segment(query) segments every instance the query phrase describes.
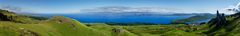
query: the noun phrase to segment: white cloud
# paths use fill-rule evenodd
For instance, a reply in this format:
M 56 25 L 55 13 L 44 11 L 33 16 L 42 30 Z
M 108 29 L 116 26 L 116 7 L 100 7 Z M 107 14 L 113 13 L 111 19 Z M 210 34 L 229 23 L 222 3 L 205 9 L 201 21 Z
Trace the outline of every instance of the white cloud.
M 232 6 L 232 5 L 227 8 L 225 8 L 226 11 L 231 12 L 240 12 L 240 4 L 239 2 L 236 6 Z
M 132 7 L 121 7 L 117 6 L 119 7 L 104 7 L 96 8 L 88 9 L 84 9 L 81 11 L 88 12 L 159 12 L 166 11 L 164 12 L 168 11 L 166 9 L 162 9 L 157 7 L 158 8 L 154 7 L 134 7 L 136 8 Z
M 51 9 L 43 8 L 44 9 L 40 8 L 36 7 L 37 8 L 25 7 L 21 7 L 17 6 L 7 5 L 0 4 L 0 9 L 11 11 L 17 13 L 27 13 L 40 14 L 73 14 L 80 13 L 80 10 L 78 9 L 65 9 L 57 10 L 53 8 L 54 9 L 49 8 Z
M 240 12 L 240 3 L 236 4 L 238 5 L 231 5 L 226 8 L 225 8 L 218 10 L 222 13 L 228 14 L 232 14 Z
M 28 13 L 41 14 L 73 14 L 80 13 L 80 10 L 78 9 L 64 9 L 60 10 L 50 9 L 45 9 L 31 8 L 23 8 L 14 6 L 4 5 L 0 5 L 0 9 L 2 9 L 12 11 L 16 13 Z
M 209 11 L 212 10 L 216 10 L 214 9 L 207 9 L 193 8 L 174 8 L 160 7 L 118 7 L 120 6 L 115 7 L 111 6 L 112 7 L 102 7 L 98 8 L 100 7 L 88 9 L 83 9 L 80 11 L 85 12 L 151 12 L 164 13 L 217 13 L 214 11 Z
M 13 6 L 8 6 L 0 5 L 0 9 L 9 10 L 9 11 L 20 12 L 22 11 L 22 8 Z

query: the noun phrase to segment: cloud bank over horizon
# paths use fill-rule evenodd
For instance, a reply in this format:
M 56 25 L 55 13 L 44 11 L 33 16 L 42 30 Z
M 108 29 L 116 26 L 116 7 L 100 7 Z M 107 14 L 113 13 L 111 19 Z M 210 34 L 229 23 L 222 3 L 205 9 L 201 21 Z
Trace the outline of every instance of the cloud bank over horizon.
M 45 14 L 73 14 L 82 13 L 86 13 L 101 12 L 99 13 L 104 12 L 118 13 L 125 12 L 147 12 L 152 13 L 150 12 L 155 13 L 164 13 L 168 14 L 177 13 L 209 13 L 213 14 L 217 13 L 214 11 L 218 10 L 222 13 L 228 14 L 232 14 L 236 12 L 240 12 L 239 10 L 240 10 L 239 6 L 240 8 L 239 3 L 237 6 L 229 8 L 228 7 L 226 12 L 226 9 L 217 9 L 201 8 L 194 8 L 196 9 L 190 8 L 176 8 L 160 7 L 135 7 L 119 6 L 114 6 L 98 7 L 86 9 L 73 10 L 69 11 L 59 12 L 47 12 L 33 11 L 25 9 L 20 7 L 12 6 L 0 6 L 0 10 L 1 9 L 12 11 L 18 13 L 30 13 Z
M 104 7 L 98 7 L 87 9 L 81 9 L 81 11 L 82 13 L 87 12 L 87 13 L 98 12 L 108 12 L 115 13 L 130 12 L 147 12 L 152 13 L 150 12 L 157 13 L 164 13 L 168 14 L 169 12 L 169 14 L 176 13 L 208 13 L 215 14 L 216 12 L 216 10 L 218 10 L 222 13 L 229 14 L 233 14 L 234 12 L 225 11 L 225 9 L 221 9 L 209 8 L 177 8 L 171 7 L 173 8 L 165 7 L 133 7 L 119 6 L 108 6 Z
M 215 14 L 217 9 L 218 11 L 219 9 L 220 13 L 231 14 L 235 13 L 237 11 L 239 11 L 239 8 L 234 6 L 234 10 L 233 8 L 228 8 L 228 11 L 226 11 L 226 7 L 230 6 L 228 5 L 233 5 L 238 3 L 240 1 L 232 0 L 220 0 L 222 1 L 216 0 L 203 0 L 205 1 L 197 0 L 162 0 L 61 0 L 57 1 L 53 0 L 40 0 L 36 1 L 24 0 L 17 0 L 13 1 L 5 0 L 0 0 L 0 9 L 4 9 L 12 11 L 19 13 L 29 13 L 46 14 L 75 14 L 84 13 L 101 12 L 112 12 L 116 13 L 123 12 L 142 12 L 165 13 L 210 13 Z M 234 11 L 234 12 L 230 12 L 230 11 Z

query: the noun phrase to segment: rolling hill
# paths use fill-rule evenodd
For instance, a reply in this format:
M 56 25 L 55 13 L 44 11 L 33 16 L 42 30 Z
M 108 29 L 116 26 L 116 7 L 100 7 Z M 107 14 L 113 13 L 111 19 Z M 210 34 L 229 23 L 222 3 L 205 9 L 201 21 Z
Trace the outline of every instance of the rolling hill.
M 105 33 L 106 32 L 113 32 L 111 31 L 103 31 L 89 27 L 77 21 L 76 20 L 61 16 L 55 16 L 51 18 L 44 18 L 31 16 L 21 15 L 5 10 L 0 10 L 0 36 L 111 36 L 120 35 L 129 36 L 133 36 L 136 34 L 129 34 L 130 32 L 127 33 L 120 31 L 125 34 L 121 34 L 115 33 L 117 34 Z

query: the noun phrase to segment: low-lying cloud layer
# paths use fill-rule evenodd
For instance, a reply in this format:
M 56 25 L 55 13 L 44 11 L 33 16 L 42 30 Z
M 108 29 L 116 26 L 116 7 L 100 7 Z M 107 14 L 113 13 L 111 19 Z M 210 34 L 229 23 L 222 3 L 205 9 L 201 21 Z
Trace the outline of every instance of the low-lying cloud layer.
M 116 6 L 111 6 L 109 7 L 101 7 L 89 9 L 84 9 L 81 11 L 88 12 L 168 12 L 177 11 L 181 9 L 170 8 L 166 8 L 154 7 L 130 7 Z
M 202 8 L 174 8 L 160 7 L 132 7 L 118 6 L 109 6 L 107 7 L 99 7 L 88 9 L 82 9 L 81 12 L 150 12 L 165 13 L 217 13 L 214 11 L 218 9 L 214 9 Z
M 118 6 L 113 6 L 99 7 L 86 9 L 72 10 L 66 10 L 68 11 L 64 10 L 52 10 L 48 12 L 41 12 L 29 10 L 24 9 L 19 7 L 11 6 L 4 6 L 0 5 L 0 9 L 3 9 L 13 11 L 17 13 L 41 13 L 39 14 L 44 13 L 49 13 L 47 14 L 51 13 L 49 14 L 54 13 L 60 13 L 58 14 L 67 13 L 76 13 L 74 14 L 79 13 L 83 13 L 87 12 L 87 13 L 91 12 L 89 13 L 94 12 L 112 12 L 116 13 L 123 12 L 147 12 L 162 13 L 166 14 L 179 13 L 210 13 L 215 14 L 216 12 L 216 10 L 218 10 L 221 12 L 219 13 L 232 14 L 238 12 L 240 12 L 240 4 L 237 4 L 239 5 L 229 7 L 229 8 L 223 9 L 225 8 L 221 9 L 215 9 L 213 7 L 212 9 L 206 8 L 205 9 L 199 8 L 177 8 L 171 7 L 173 8 L 161 7 L 134 7 Z M 59 11 L 57 12 L 51 12 L 53 11 Z M 227 9 L 227 11 L 225 10 Z M 43 11 L 42 9 L 41 11 Z

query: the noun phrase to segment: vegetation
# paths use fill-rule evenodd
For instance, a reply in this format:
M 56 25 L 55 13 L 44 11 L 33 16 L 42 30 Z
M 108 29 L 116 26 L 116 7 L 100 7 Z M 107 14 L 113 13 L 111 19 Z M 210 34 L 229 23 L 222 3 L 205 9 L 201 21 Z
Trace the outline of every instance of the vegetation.
M 206 34 L 210 36 L 240 36 L 239 33 L 240 35 L 239 31 L 240 33 L 239 29 L 240 31 L 239 27 L 240 27 L 239 23 L 240 25 L 239 20 L 240 22 L 239 18 L 240 19 L 239 15 L 240 17 L 240 13 L 237 13 L 235 14 L 223 17 L 221 18 L 226 18 L 226 20 L 216 20 L 218 19 L 222 19 L 220 18 L 216 18 L 210 21 L 209 23 L 209 27 L 210 27 L 209 31 L 203 32 Z
M 81 23 L 73 19 L 61 16 L 55 16 L 51 18 L 39 17 L 34 16 L 22 15 L 16 14 L 12 12 L 4 10 L 0 10 L 0 36 L 239 36 L 240 24 L 239 26 L 240 17 L 240 13 L 237 13 L 232 15 L 226 16 L 222 15 L 212 19 L 211 21 L 206 24 L 200 25 L 195 25 L 179 24 L 175 24 L 165 25 L 146 23 Z M 142 25 L 137 25 L 137 24 L 141 24 Z M 131 24 L 129 25 L 126 24 Z M 226 23 L 223 23 L 224 22 Z
M 206 20 L 210 19 L 214 17 L 214 15 L 210 14 L 199 14 L 185 19 L 181 19 L 175 20 L 170 23 L 175 24 L 182 24 L 195 23 L 201 23 L 196 21 L 199 21 Z
M 113 36 L 108 34 L 111 34 L 109 33 L 103 33 L 106 32 L 112 32 L 110 31 L 103 31 L 91 28 L 75 20 L 68 18 L 60 16 L 57 16 L 47 19 L 44 18 L 44 19 L 38 17 L 38 18 L 29 17 L 29 16 L 20 15 L 4 10 L 0 10 L 1 11 L 0 14 L 1 17 L 0 18 L 1 19 L 0 22 L 0 36 Z M 132 36 L 135 34 L 129 34 L 131 33 L 126 31 L 121 34 L 120 33 L 114 34 L 117 35 L 121 35 L 128 36 L 126 35 Z
M 119 28 L 120 29 L 124 29 L 139 36 L 171 36 L 175 35 L 176 36 L 178 35 L 181 36 L 179 35 L 184 36 L 203 36 L 204 34 L 200 32 L 206 31 L 209 29 L 205 26 L 207 25 L 198 26 L 194 26 L 182 24 L 172 25 L 127 25 L 129 26 L 121 25 L 107 25 L 103 23 L 91 23 L 93 24 L 88 24 L 88 26 L 96 29 L 107 29 L 105 28 L 109 29 L 111 27 Z M 185 33 L 188 34 L 190 35 L 185 35 Z

